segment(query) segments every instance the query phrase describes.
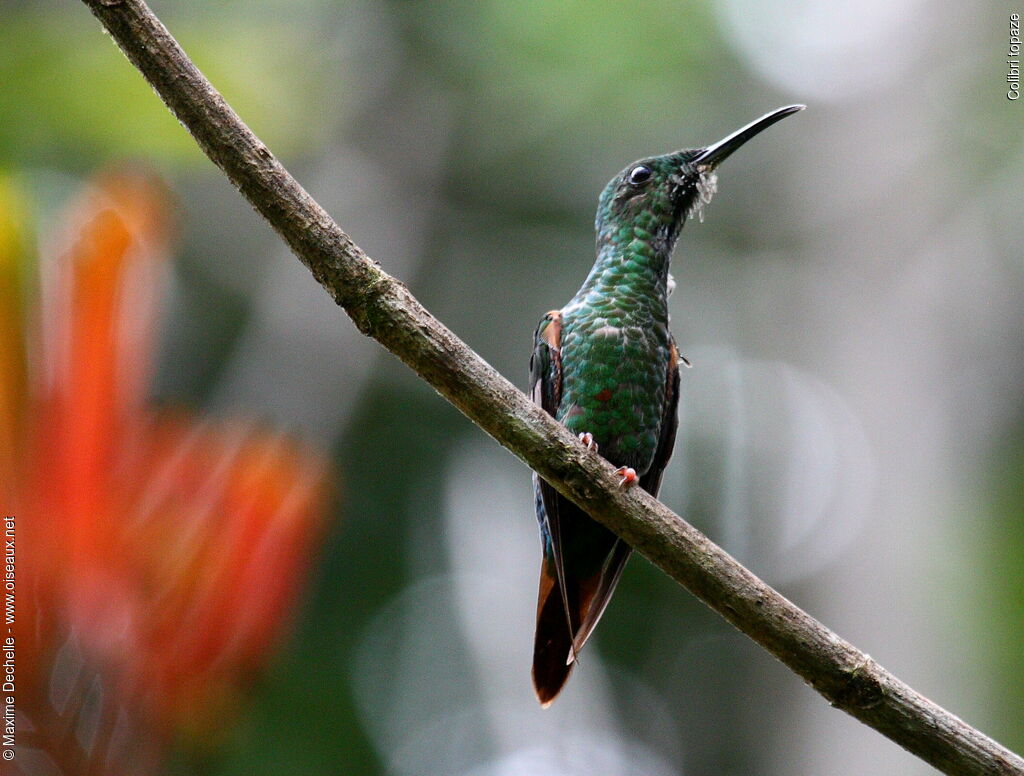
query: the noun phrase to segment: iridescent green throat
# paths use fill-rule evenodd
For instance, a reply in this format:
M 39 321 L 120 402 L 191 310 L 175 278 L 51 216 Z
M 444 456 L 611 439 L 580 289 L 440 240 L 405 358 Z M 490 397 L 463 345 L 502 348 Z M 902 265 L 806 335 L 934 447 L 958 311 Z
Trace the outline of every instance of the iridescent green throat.
M 640 212 L 630 223 L 606 224 L 599 225 L 597 245 L 597 259 L 585 281 L 569 305 L 569 310 L 577 306 L 606 308 L 610 312 L 614 310 L 643 317 L 649 316 L 659 322 L 667 321 L 668 278 L 671 253 L 675 239 L 671 225 L 649 212 Z

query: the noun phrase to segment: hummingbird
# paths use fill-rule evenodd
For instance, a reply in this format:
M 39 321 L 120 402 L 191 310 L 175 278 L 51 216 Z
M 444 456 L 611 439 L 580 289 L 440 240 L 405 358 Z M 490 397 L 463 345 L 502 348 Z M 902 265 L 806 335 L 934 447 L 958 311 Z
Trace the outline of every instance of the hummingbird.
M 585 447 L 598 452 L 617 468 L 621 488 L 638 486 L 656 497 L 675 442 L 680 381 L 679 365 L 690 363 L 680 355 L 669 329 L 668 298 L 674 285 L 669 270 L 673 249 L 687 217 L 700 214 L 717 189 L 716 171 L 720 163 L 755 135 L 806 106 L 792 104 L 769 113 L 712 145 L 638 160 L 613 177 L 600 195 L 595 224 L 597 259 L 582 286 L 565 307 L 546 313 L 536 329 L 530 367 L 531 394 L 534 401 L 576 435 Z M 605 610 L 631 552 L 630 546 L 534 474 L 535 505 L 543 549 L 532 672 L 535 691 L 542 706 L 547 707 L 561 691 L 582 649 Z

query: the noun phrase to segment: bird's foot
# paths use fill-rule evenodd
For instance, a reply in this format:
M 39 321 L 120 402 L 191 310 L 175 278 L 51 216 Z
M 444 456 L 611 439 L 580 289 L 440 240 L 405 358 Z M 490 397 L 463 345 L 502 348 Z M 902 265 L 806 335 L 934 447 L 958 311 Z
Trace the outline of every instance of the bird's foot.
M 615 471 L 615 474 L 621 477 L 619 484 L 619 487 L 623 489 L 627 489 L 635 485 L 638 481 L 638 477 L 636 472 L 633 468 L 627 467 L 621 467 Z
M 588 450 L 596 453 L 598 450 L 598 445 L 593 436 L 590 432 L 581 432 L 578 436 L 579 439 Z

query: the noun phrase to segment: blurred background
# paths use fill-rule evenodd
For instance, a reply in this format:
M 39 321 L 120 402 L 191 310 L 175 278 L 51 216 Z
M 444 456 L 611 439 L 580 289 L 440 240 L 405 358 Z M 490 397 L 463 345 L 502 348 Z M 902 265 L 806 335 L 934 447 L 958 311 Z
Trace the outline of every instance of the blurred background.
M 927 0 L 845 3 L 730 0 L 380 2 L 161 0 L 153 8 L 231 104 L 350 235 L 492 365 L 525 388 L 532 332 L 542 313 L 569 300 L 593 262 L 593 215 L 603 183 L 636 157 L 710 143 L 776 106 L 805 101 L 808 110 L 763 134 L 725 164 L 704 221 L 687 224 L 674 260 L 673 333 L 694 367 L 683 374 L 680 432 L 661 498 L 763 578 L 921 692 L 1014 749 L 1024 746 L 1024 270 L 1020 232 L 1024 150 L 1024 105 L 1005 96 L 1010 5 Z M 123 215 L 131 257 L 161 255 L 144 286 L 156 309 L 147 360 L 112 339 L 110 360 L 126 359 L 139 416 L 112 448 L 137 450 L 154 422 L 169 441 L 122 471 L 133 503 L 173 503 L 160 523 L 180 544 L 205 548 L 166 572 L 164 530 L 93 542 L 62 594 L 70 615 L 32 679 L 61 731 L 72 730 L 86 761 L 103 738 L 97 686 L 151 699 L 152 772 L 183 774 L 677 775 L 931 773 L 930 768 L 824 702 L 801 681 L 637 556 L 564 695 L 546 712 L 535 703 L 529 675 L 540 554 L 528 471 L 353 326 L 182 130 L 81 4 L 46 0 L 0 1 L 0 202 L 21 302 L 4 306 L 9 331 L 23 327 L 26 377 L 44 386 L 30 425 L 66 427 L 44 398 L 55 383 L 53 353 L 89 347 L 54 338 L 53 315 L 85 315 L 46 286 L 103 223 L 99 215 L 147 202 L 163 216 Z M 109 633 L 143 621 L 147 657 L 112 684 L 70 682 L 89 661 L 116 663 Z M 209 528 L 227 513 L 290 537 L 288 557 L 245 554 L 234 528 Z M 171 633 L 192 666 L 192 639 L 220 651 L 186 694 L 162 648 Z M 138 556 L 125 576 L 97 581 L 99 562 L 126 545 Z M 47 510 L 33 471 L 20 471 L 16 508 Z M 127 585 L 144 592 L 114 621 L 95 614 Z M 79 500 L 67 496 L 98 534 L 115 513 Z M 116 301 L 141 283 L 134 274 L 103 287 Z M 39 751 L 18 759 L 25 773 L 46 773 Z M 152 572 L 175 596 L 148 599 Z M 78 399 L 81 375 L 64 383 L 65 405 Z M 217 468 L 215 496 L 194 485 Z M 165 684 L 138 690 L 158 664 Z M 90 686 L 71 716 L 67 696 Z M 206 579 L 202 557 L 224 568 Z

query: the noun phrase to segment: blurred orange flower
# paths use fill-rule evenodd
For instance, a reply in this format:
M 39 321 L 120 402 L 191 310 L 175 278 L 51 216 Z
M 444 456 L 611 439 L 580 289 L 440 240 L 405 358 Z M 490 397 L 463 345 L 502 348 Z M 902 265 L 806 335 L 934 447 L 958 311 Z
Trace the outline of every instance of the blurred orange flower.
M 29 266 L 14 193 L 0 181 L 0 490 L 15 520 L 17 537 L 17 705 L 19 717 L 16 765 L 27 775 L 47 760 L 65 774 L 148 773 L 157 767 L 169 741 L 182 735 L 200 737 L 220 728 L 285 627 L 324 526 L 327 472 L 323 457 L 278 433 L 244 423 L 214 423 L 146 406 L 168 243 L 167 193 L 145 174 L 119 172 L 98 177 L 71 210 L 65 231 L 48 261 L 40 261 L 39 304 L 26 304 Z M 38 314 L 26 327 L 26 309 Z

